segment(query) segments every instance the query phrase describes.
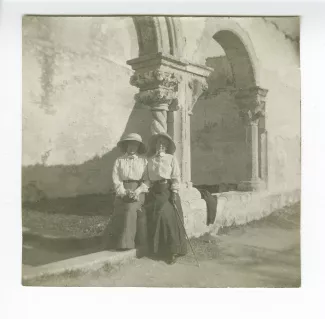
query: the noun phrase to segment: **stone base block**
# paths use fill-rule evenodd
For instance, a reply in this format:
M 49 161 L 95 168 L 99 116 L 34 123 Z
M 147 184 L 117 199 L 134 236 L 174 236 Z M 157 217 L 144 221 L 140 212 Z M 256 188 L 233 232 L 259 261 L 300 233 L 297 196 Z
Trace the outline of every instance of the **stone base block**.
M 210 229 L 210 233 L 217 234 L 220 228 L 235 225 L 242 225 L 254 220 L 258 220 L 269 215 L 276 210 L 300 201 L 300 190 L 295 190 L 281 193 L 259 192 L 230 192 L 217 194 L 213 194 L 217 199 L 217 209 L 216 220 Z
M 213 225 L 207 226 L 207 210 L 205 201 L 202 199 L 198 190 L 194 188 L 182 189 L 180 193 L 182 206 L 184 214 L 184 221 L 186 230 L 189 237 L 198 237 L 206 233 L 216 235 L 221 227 L 228 227 L 234 225 L 242 225 L 252 221 L 260 219 L 283 207 L 300 201 L 300 190 L 295 190 L 287 192 L 277 193 L 271 193 L 266 191 L 256 192 L 229 192 L 213 194 L 217 199 L 217 212 L 215 221 Z
M 209 228 L 206 224 L 207 218 L 207 210 L 205 201 L 201 197 L 200 193 L 197 189 L 193 188 L 183 188 L 180 192 L 181 200 L 184 216 L 184 222 L 187 233 L 189 237 L 198 237 L 205 233 L 209 232 Z

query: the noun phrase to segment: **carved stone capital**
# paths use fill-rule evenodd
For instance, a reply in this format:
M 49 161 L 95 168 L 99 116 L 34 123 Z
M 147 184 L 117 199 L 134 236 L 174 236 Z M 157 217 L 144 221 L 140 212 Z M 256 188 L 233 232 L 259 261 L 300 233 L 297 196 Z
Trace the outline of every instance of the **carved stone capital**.
M 163 71 L 158 69 L 140 73 L 138 72 L 131 76 L 130 84 L 137 87 L 141 90 L 145 90 L 150 89 L 156 87 L 162 87 L 177 90 L 179 81 L 180 81 L 180 76 L 172 72 Z
M 260 118 L 264 116 L 265 115 L 260 112 L 253 113 L 251 110 L 245 111 L 247 110 L 241 110 L 240 109 L 239 114 L 241 118 L 245 124 L 246 125 L 258 125 Z
M 208 85 L 206 79 L 207 78 L 199 78 L 193 77 L 188 83 L 189 88 L 191 91 L 191 101 L 189 104 L 189 114 L 192 114 L 192 111 L 195 104 L 201 95 L 208 89 Z
M 161 87 L 159 88 L 153 89 L 142 91 L 141 91 L 135 95 L 135 101 L 143 105 L 148 105 L 151 109 L 155 108 L 156 110 L 158 105 L 171 105 L 177 98 L 177 92 L 173 90 Z
M 180 75 L 176 74 L 173 72 L 168 72 L 157 69 L 144 72 L 137 72 L 132 76 L 130 80 L 130 84 L 139 88 L 141 90 L 135 95 L 135 99 L 138 104 L 147 105 L 151 107 L 155 107 L 160 104 L 174 105 L 173 106 L 174 109 L 177 101 L 178 86 L 180 79 Z
M 257 87 L 253 87 L 246 89 L 239 89 L 235 94 L 235 98 L 240 111 L 240 115 L 246 124 L 257 124 L 260 118 L 265 117 L 265 101 L 268 90 Z

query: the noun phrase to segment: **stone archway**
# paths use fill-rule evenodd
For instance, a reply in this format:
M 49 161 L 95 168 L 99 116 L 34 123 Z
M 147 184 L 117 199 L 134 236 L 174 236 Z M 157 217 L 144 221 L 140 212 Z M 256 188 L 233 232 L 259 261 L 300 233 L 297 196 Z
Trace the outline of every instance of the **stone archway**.
M 126 62 L 135 70 L 129 82 L 140 90 L 135 96 L 135 108 L 145 108 L 151 111 L 152 116 L 151 127 L 151 133 L 167 132 L 172 136 L 177 146 L 176 155 L 180 164 L 181 174 L 181 195 L 187 229 L 191 229 L 191 234 L 207 232 L 206 219 L 206 205 L 198 191 L 192 187 L 191 175 L 190 122 L 193 107 L 199 97 L 207 88 L 207 78 L 212 71 L 209 67 L 183 60 L 181 54 L 183 48 L 184 40 L 179 19 L 174 17 L 135 16 L 133 20 L 137 31 L 139 47 L 139 56 Z M 232 68 L 236 78 L 236 85 L 232 91 L 237 101 L 239 112 L 246 126 L 246 146 L 248 154 L 246 178 L 239 185 L 239 190 L 251 191 L 263 188 L 263 182 L 260 176 L 260 144 L 259 126 L 264 115 L 266 90 L 259 87 L 259 72 L 258 61 L 254 55 L 254 51 L 250 42 L 242 39 L 248 38 L 247 34 L 236 25 L 221 26 L 217 27 L 208 26 L 208 30 L 214 30 L 210 37 L 218 41 L 224 48 L 232 62 Z
M 215 94 L 226 91 L 235 97 L 236 103 L 241 117 L 246 128 L 246 151 L 248 155 L 245 166 L 246 166 L 245 179 L 238 184 L 238 189 L 243 191 L 260 190 L 266 188 L 267 176 L 267 133 L 265 127 L 265 99 L 268 91 L 260 86 L 260 67 L 258 58 L 256 57 L 254 47 L 247 33 L 234 21 L 225 18 L 220 20 L 217 24 L 213 20 L 209 20 L 206 25 L 205 34 L 201 43 L 201 48 L 207 46 L 212 37 L 223 49 L 231 67 L 233 78 L 233 82 L 231 86 L 226 88 L 220 88 Z
M 248 79 L 251 86 L 262 86 L 261 79 L 261 71 L 260 62 L 255 52 L 254 44 L 248 34 L 234 18 L 220 18 L 216 23 L 216 19 L 209 19 L 206 24 L 204 32 L 200 46 L 197 50 L 207 47 L 208 43 L 212 38 L 219 43 L 224 50 L 227 56 L 234 62 L 242 60 L 241 61 L 247 64 L 246 80 Z M 238 68 L 234 68 L 234 75 L 238 78 L 240 73 Z M 236 55 L 236 48 L 238 53 Z M 240 85 L 236 86 L 240 88 Z
M 182 35 L 180 20 L 175 17 L 134 17 L 139 43 L 139 57 L 126 62 L 135 70 L 130 82 L 132 86 L 139 88 L 139 92 L 135 95 L 135 108 L 146 108 L 152 112 L 151 133 L 167 132 L 171 135 L 177 146 L 175 154 L 179 161 L 181 173 L 181 196 L 185 226 L 191 235 L 199 235 L 207 231 L 206 220 L 206 205 L 198 190 L 192 187 L 191 178 L 190 145 L 190 123 L 189 118 L 193 105 L 206 86 L 206 79 L 211 71 L 208 67 L 191 63 L 182 59 L 181 54 L 184 39 Z
M 255 74 L 255 68 L 246 47 L 242 41 L 237 34 L 232 31 L 228 30 L 222 30 L 214 33 L 213 39 L 218 42 L 223 49 L 226 55 L 231 66 L 232 71 L 234 80 L 234 87 L 240 89 L 245 88 L 256 87 Z
M 180 58 L 180 51 L 182 47 L 182 37 L 180 23 L 179 18 L 175 17 L 159 16 L 133 16 L 132 18 L 134 23 L 138 38 L 139 50 L 139 57 L 157 53 L 161 53 Z
M 266 160 L 266 151 L 265 108 L 265 100 L 268 90 L 260 87 L 256 84 L 259 80 L 259 63 L 255 53 L 254 48 L 247 33 L 235 24 L 233 23 L 225 29 L 216 32 L 213 37 L 223 48 L 230 62 L 234 78 L 234 92 L 240 114 L 246 127 L 246 139 L 248 156 L 246 166 L 246 180 L 240 182 L 238 186 L 239 190 L 263 190 L 266 186 L 267 169 Z
M 181 168 L 181 180 L 184 185 L 191 186 L 190 151 L 190 137 L 189 116 L 194 103 L 206 85 L 206 79 L 211 70 L 207 67 L 187 62 L 180 57 L 180 53 L 184 42 L 180 20 L 176 17 L 167 17 L 137 16 L 133 18 L 137 32 L 139 45 L 139 57 L 126 62 L 132 67 L 135 72 L 130 81 L 131 85 L 138 87 L 139 91 L 135 96 L 135 108 L 148 108 L 152 114 L 151 133 L 168 132 L 174 139 L 177 145 L 176 155 L 178 158 Z
M 168 132 L 178 144 L 177 155 L 181 166 L 182 182 L 187 185 L 191 185 L 190 123 L 189 117 L 196 101 L 203 91 L 207 88 L 206 79 L 212 70 L 207 67 L 183 61 L 180 55 L 184 39 L 182 33 L 180 19 L 175 17 L 135 16 L 133 19 L 138 36 L 139 50 L 139 57 L 127 62 L 135 72 L 130 81 L 131 85 L 138 87 L 140 91 L 135 95 L 136 107 L 151 109 L 152 116 L 151 133 Z M 240 115 L 245 123 L 248 158 L 246 166 L 246 178 L 239 185 L 239 190 L 258 190 L 264 188 L 267 174 L 266 151 L 266 135 L 264 118 L 266 90 L 258 86 L 259 80 L 259 62 L 255 54 L 253 46 L 247 33 L 234 21 L 221 19 L 217 26 L 211 24 L 212 20 L 205 25 L 208 32 L 214 31 L 210 36 L 222 46 L 230 62 L 235 79 L 235 83 L 232 92 L 235 96 L 238 106 Z M 205 45 L 204 40 L 200 45 Z

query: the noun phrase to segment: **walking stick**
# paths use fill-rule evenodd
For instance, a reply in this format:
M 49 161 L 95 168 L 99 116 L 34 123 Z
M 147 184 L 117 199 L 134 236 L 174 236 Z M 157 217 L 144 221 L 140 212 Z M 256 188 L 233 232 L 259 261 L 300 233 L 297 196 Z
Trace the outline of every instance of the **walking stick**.
M 179 214 L 179 212 L 175 202 L 172 203 L 172 204 L 175 210 L 181 225 L 182 225 L 183 229 L 185 233 L 185 235 L 188 241 L 192 252 L 196 261 L 198 267 L 200 267 L 200 265 L 197 258 L 193 248 L 190 240 L 187 234 L 185 227 Z

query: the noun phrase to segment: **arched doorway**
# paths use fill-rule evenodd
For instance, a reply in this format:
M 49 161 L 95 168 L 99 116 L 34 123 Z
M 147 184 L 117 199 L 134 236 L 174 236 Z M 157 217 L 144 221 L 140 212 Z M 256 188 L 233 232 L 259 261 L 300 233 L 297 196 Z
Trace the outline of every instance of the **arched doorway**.
M 195 104 L 191 121 L 191 144 L 192 180 L 194 185 L 210 189 L 211 192 L 222 192 L 240 189 L 242 181 L 250 181 L 253 177 L 260 181 L 266 181 L 266 141 L 265 120 L 251 119 L 251 104 L 255 104 L 257 87 L 258 71 L 258 61 L 255 56 L 253 47 L 247 35 L 236 23 L 227 21 L 216 28 L 209 27 L 214 33 L 206 34 L 202 44 L 207 52 L 205 64 L 214 70 L 207 79 L 208 88 Z M 257 152 L 257 160 L 253 155 Z M 255 186 L 247 189 L 253 190 Z
M 215 66 L 216 73 L 210 76 L 210 87 L 205 95 L 199 100 L 199 104 L 208 97 L 224 95 L 220 105 L 224 105 L 225 100 L 233 106 L 226 109 L 223 116 L 213 111 L 213 116 L 219 116 L 218 123 L 212 123 L 209 115 L 209 123 L 205 123 L 201 133 L 207 135 L 209 139 L 226 133 L 228 128 L 229 137 L 219 139 L 219 146 L 215 153 L 219 158 L 219 168 L 220 174 L 211 179 L 218 169 L 213 166 L 215 162 L 208 153 L 215 148 L 209 144 L 206 150 L 205 158 L 192 159 L 192 163 L 198 163 L 202 165 L 199 175 L 202 183 L 206 174 L 209 184 L 214 184 L 216 179 L 223 182 L 222 184 L 244 185 L 245 190 L 257 190 L 262 175 L 260 150 L 262 149 L 258 126 L 259 120 L 264 114 L 264 104 L 259 103 L 260 96 L 265 97 L 267 91 L 257 87 L 258 71 L 258 61 L 255 57 L 253 47 L 247 34 L 234 22 L 225 21 L 221 18 L 222 23 L 217 28 L 210 25 L 216 21 L 210 19 L 206 26 L 207 34 L 203 34 L 203 40 L 198 51 L 205 52 L 209 43 L 218 44 L 223 51 L 223 69 L 228 70 L 230 75 L 222 86 L 216 87 L 214 79 L 220 70 Z M 151 110 L 152 116 L 152 123 L 151 130 L 152 134 L 164 131 L 169 133 L 179 141 L 178 155 L 182 168 L 182 179 L 185 184 L 191 185 L 191 155 L 189 139 L 190 124 L 187 118 L 191 113 L 194 101 L 193 96 L 197 94 L 192 84 L 198 80 L 192 79 L 193 69 L 199 82 L 203 83 L 205 78 L 210 72 L 203 65 L 199 67 L 198 74 L 196 65 L 182 60 L 180 56 L 182 52 L 181 18 L 140 16 L 133 17 L 137 33 L 139 46 L 139 57 L 128 62 L 136 73 L 131 78 L 131 84 L 140 89 L 135 98 L 137 107 L 145 106 Z M 213 67 L 215 63 L 220 64 L 221 60 L 215 61 L 213 55 L 205 62 Z M 211 124 L 213 129 L 218 126 L 219 134 L 211 133 Z M 198 143 L 207 144 L 205 138 L 201 136 Z M 213 161 L 212 165 L 205 167 L 204 161 Z M 232 109 L 232 114 L 224 115 Z M 198 151 L 202 156 L 202 150 Z M 176 29 L 175 23 L 179 24 Z

